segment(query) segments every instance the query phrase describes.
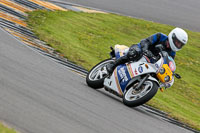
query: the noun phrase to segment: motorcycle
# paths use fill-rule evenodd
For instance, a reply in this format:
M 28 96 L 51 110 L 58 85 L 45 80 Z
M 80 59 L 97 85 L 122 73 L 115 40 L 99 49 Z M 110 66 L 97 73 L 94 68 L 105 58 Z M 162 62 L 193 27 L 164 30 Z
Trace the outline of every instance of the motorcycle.
M 125 55 L 129 48 L 124 45 L 115 45 L 115 49 L 111 48 L 112 51 L 110 52 L 111 58 L 103 61 L 94 66 L 88 73 L 86 77 L 86 83 L 91 87 L 95 89 L 99 89 L 104 87 L 105 90 L 122 98 L 124 104 L 130 107 L 135 107 L 143 104 L 152 99 L 157 92 L 160 87 L 161 91 L 163 87 L 168 88 L 172 86 L 174 81 L 174 76 L 179 79 L 181 78 L 180 75 L 175 73 L 176 65 L 173 59 L 169 56 L 167 52 L 163 51 L 162 45 L 157 45 L 156 47 L 159 51 L 159 56 L 149 58 L 147 54 L 143 53 L 142 58 L 136 62 L 131 61 L 117 66 L 111 75 L 109 75 L 106 69 L 106 65 L 107 65 L 120 57 Z

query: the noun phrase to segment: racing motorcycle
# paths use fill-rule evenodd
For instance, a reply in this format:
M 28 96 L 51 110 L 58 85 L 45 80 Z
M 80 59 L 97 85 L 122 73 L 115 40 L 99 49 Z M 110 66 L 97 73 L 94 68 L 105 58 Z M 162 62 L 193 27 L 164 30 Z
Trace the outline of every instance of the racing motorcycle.
M 141 105 L 145 103 L 151 99 L 157 92 L 159 88 L 163 91 L 163 87 L 168 88 L 172 86 L 174 81 L 174 76 L 179 79 L 181 78 L 180 75 L 175 73 L 176 66 L 173 58 L 169 56 L 167 52 L 163 51 L 162 45 L 157 45 L 156 48 L 160 51 L 159 56 L 155 57 L 148 58 L 148 55 L 144 53 L 141 59 L 136 62 L 131 61 L 117 66 L 111 75 L 109 75 L 106 69 L 106 65 L 107 65 L 120 57 L 125 55 L 129 48 L 124 45 L 115 45 L 114 50 L 111 46 L 111 50 L 110 54 L 111 58 L 103 61 L 94 66 L 88 73 L 86 79 L 86 83 L 91 87 L 95 89 L 99 89 L 104 87 L 105 90 L 122 98 L 123 98 L 123 103 L 129 107 L 133 107 Z

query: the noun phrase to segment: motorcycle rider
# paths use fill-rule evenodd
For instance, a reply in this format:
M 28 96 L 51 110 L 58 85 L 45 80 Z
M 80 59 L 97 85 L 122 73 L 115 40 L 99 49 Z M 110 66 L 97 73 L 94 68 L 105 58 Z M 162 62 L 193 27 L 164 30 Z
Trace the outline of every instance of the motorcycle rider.
M 147 56 L 151 57 L 153 56 L 157 56 L 159 55 L 159 51 L 157 50 L 155 46 L 159 44 L 160 44 L 163 46 L 163 50 L 167 52 L 172 58 L 175 58 L 176 52 L 177 51 L 181 50 L 183 46 L 187 43 L 188 39 L 188 35 L 187 34 L 183 29 L 179 28 L 175 28 L 170 32 L 168 36 L 162 33 L 157 33 L 145 39 L 141 40 L 141 42 L 140 43 L 136 45 L 132 45 L 129 49 L 127 53 L 123 56 L 119 58 L 113 62 L 107 65 L 106 68 L 108 72 L 109 75 L 112 74 L 112 73 L 116 67 L 117 66 L 121 64 L 125 64 L 126 62 L 133 61 L 137 61 L 141 58 L 143 53 L 145 52 Z

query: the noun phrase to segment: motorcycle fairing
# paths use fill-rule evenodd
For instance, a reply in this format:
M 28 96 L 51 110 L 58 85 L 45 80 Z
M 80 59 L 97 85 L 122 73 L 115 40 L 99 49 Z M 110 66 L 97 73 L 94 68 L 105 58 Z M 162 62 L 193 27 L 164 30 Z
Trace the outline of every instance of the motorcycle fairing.
M 105 86 L 117 92 L 118 94 L 123 95 L 124 92 L 127 85 L 131 79 L 137 76 L 138 76 L 149 73 L 156 73 L 157 68 L 156 67 L 155 65 L 151 64 L 146 62 L 146 60 L 147 59 L 143 58 L 139 60 L 141 61 L 135 62 L 133 62 L 124 64 L 117 66 L 110 78 L 106 78 L 104 82 L 104 86 Z M 148 68 L 144 65 L 148 64 Z
M 171 81 L 173 76 L 173 74 L 171 70 L 167 64 L 163 64 L 163 66 L 161 66 L 165 69 L 165 73 L 162 74 L 160 73 L 157 74 L 158 79 L 163 83 L 165 83 L 165 77 L 168 76 L 170 77 L 170 80 L 168 81 Z
M 116 92 L 120 95 L 122 96 L 123 94 L 122 90 L 118 81 L 117 74 L 117 69 L 115 69 L 112 75 L 110 76 L 112 77 L 106 78 L 105 78 L 104 82 L 104 86 L 110 89 L 111 89 Z

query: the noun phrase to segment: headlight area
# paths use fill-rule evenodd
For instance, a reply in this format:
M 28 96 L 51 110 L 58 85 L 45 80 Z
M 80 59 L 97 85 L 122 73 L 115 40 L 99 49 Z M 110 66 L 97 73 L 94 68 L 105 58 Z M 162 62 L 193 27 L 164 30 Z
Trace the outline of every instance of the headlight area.
M 171 79 L 172 81 L 172 76 L 173 74 L 171 70 L 167 64 L 163 64 L 162 68 L 159 70 L 159 73 L 157 73 L 157 76 L 159 80 L 163 83 L 166 83 L 170 81 Z
M 160 70 L 160 74 L 164 74 L 165 72 L 165 68 L 161 68 Z
M 168 74 L 166 77 L 165 75 L 165 79 L 164 77 L 165 82 L 169 82 L 170 80 L 170 76 Z

